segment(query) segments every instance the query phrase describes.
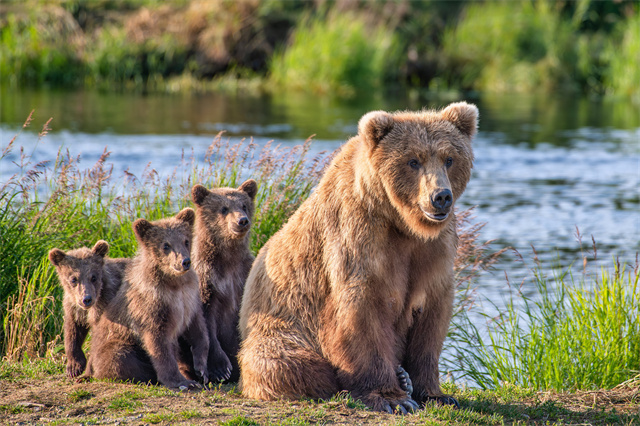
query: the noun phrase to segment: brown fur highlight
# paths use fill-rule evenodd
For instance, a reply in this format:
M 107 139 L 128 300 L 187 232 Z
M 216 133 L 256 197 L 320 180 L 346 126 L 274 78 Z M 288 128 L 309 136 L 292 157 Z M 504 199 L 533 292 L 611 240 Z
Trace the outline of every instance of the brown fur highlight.
M 473 158 L 471 140 L 477 125 L 477 107 L 459 102 L 439 111 L 400 112 L 392 114 L 378 111 L 365 115 L 359 122 L 359 134 L 347 142 L 331 163 L 314 193 L 260 251 L 247 280 L 240 315 L 240 328 L 243 341 L 239 356 L 243 392 L 248 397 L 265 399 L 310 397 L 324 398 L 342 389 L 347 390 L 375 410 L 390 411 L 398 405 L 403 413 L 432 398 L 449 403 L 456 401 L 441 394 L 439 382 L 438 361 L 451 316 L 454 292 L 453 266 L 457 242 L 454 206 L 469 181 Z M 398 374 L 400 365 L 414 385 L 409 390 Z
M 254 259 L 249 250 L 249 231 L 255 208 L 254 201 L 257 191 L 257 183 L 251 178 L 236 188 L 218 188 L 209 190 L 199 184 L 192 187 L 192 199 L 197 207 L 194 244 L 194 268 L 197 272 L 200 284 L 200 294 L 209 335 L 210 345 L 208 359 L 209 376 L 212 381 L 223 380 L 237 381 L 239 377 L 237 358 L 239 339 L 237 328 L 239 311 L 244 285 Z
M 127 269 L 124 281 L 115 298 L 97 325 L 91 352 L 89 373 L 91 377 L 146 382 L 158 382 L 170 388 L 193 387 L 197 383 L 186 378 L 181 374 L 178 364 L 178 339 L 183 338 L 191 350 L 196 373 L 203 381 L 207 382 L 206 360 L 209 343 L 199 298 L 199 289 L 197 277 L 190 264 L 192 229 L 196 213 L 191 209 L 184 209 L 174 217 L 151 222 L 144 219 L 135 220 L 133 226 L 139 246 L 138 252 Z
M 82 346 L 91 327 L 95 325 L 108 304 L 114 297 L 122 281 L 128 259 L 112 259 L 106 258 L 109 248 L 107 241 L 99 240 L 92 249 L 84 247 L 66 252 L 56 248 L 50 250 L 48 257 L 50 261 L 55 267 L 61 285 L 64 291 L 63 307 L 64 311 L 64 338 L 65 354 L 67 358 L 66 367 L 67 376 L 73 378 L 82 374 L 86 366 L 86 359 Z

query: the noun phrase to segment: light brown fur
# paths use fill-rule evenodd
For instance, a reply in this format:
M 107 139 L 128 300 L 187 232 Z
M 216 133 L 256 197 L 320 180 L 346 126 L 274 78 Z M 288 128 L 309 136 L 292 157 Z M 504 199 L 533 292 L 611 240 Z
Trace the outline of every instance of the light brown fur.
M 257 184 L 251 178 L 237 188 L 218 188 L 210 190 L 201 185 L 195 185 L 192 189 L 192 200 L 197 205 L 194 244 L 194 268 L 198 275 L 200 286 L 200 294 L 209 336 L 210 345 L 208 360 L 208 370 L 211 381 L 226 380 L 237 381 L 239 377 L 237 358 L 239 339 L 237 328 L 240 305 L 245 282 L 254 259 L 249 250 L 249 232 L 254 210 L 254 201 L 257 191 Z
M 196 373 L 206 382 L 208 378 L 206 364 L 209 343 L 200 302 L 197 276 L 190 266 L 190 254 L 195 213 L 192 209 L 186 208 L 172 218 L 149 222 L 143 219 L 136 220 L 133 225 L 139 247 L 138 253 L 127 270 L 124 281 L 118 293 L 97 325 L 92 344 L 89 371 L 90 377 L 149 382 L 159 382 L 168 387 L 175 388 L 196 386 L 195 381 L 186 379 L 181 373 L 178 364 L 178 337 L 183 338 L 191 348 Z
M 86 366 L 86 359 L 82 346 L 91 327 L 95 325 L 108 304 L 114 297 L 121 283 L 128 259 L 111 259 L 106 257 L 109 247 L 107 242 L 99 240 L 92 249 L 84 247 L 66 252 L 56 248 L 50 250 L 48 257 L 51 263 L 55 268 L 61 285 L 64 291 L 63 307 L 64 311 L 64 334 L 65 354 L 67 358 L 66 367 L 67 376 L 73 378 L 82 374 Z
M 471 142 L 477 128 L 477 107 L 459 102 L 439 111 L 402 112 L 391 114 L 379 111 L 367 114 L 360 121 L 358 135 L 348 141 L 329 166 L 317 188 L 280 231 L 271 238 L 258 254 L 247 281 L 240 314 L 240 329 L 243 340 L 239 356 L 243 394 L 251 398 L 266 399 L 311 397 L 326 398 L 344 388 L 375 410 L 389 411 L 398 406 L 403 413 L 430 399 L 444 403 L 457 404 L 454 399 L 442 394 L 439 383 L 438 361 L 451 316 L 454 291 L 453 265 L 457 242 L 453 205 L 463 192 L 469 179 L 473 158 Z M 398 366 L 404 367 L 413 382 L 413 390 L 405 386 L 406 376 Z

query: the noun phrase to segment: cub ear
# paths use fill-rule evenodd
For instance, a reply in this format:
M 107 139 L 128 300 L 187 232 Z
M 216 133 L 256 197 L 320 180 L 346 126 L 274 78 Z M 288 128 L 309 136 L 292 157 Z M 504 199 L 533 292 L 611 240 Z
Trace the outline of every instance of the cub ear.
M 106 241 L 102 240 L 98 240 L 100 241 L 97 241 L 92 249 L 92 252 L 97 255 L 101 257 L 105 257 L 107 254 L 109 250 L 109 245 Z
M 66 256 L 65 252 L 59 249 L 55 248 L 54 248 L 49 251 L 48 256 L 50 263 L 55 266 L 59 266 Z
M 479 111 L 477 107 L 473 104 L 469 104 L 465 102 L 459 102 L 457 103 L 453 103 L 446 107 L 441 113 L 443 118 L 456 126 L 462 133 L 470 138 L 474 137 L 477 131 Z
M 239 190 L 244 192 L 247 193 L 252 200 L 254 200 L 257 193 L 258 187 L 257 183 L 256 181 L 252 179 L 248 179 L 248 180 L 241 184 L 238 188 Z
M 186 222 L 191 226 L 193 226 L 195 219 L 195 211 L 191 208 L 185 208 L 179 212 L 175 217 L 176 219 L 181 221 Z
M 153 226 L 148 220 L 141 218 L 134 221 L 133 225 L 133 229 L 136 236 L 139 240 L 143 240 L 149 231 Z
M 210 192 L 208 189 L 203 186 L 199 184 L 197 184 L 192 187 L 191 193 L 192 197 L 192 201 L 199 207 Z
M 394 119 L 392 115 L 383 111 L 373 111 L 364 115 L 360 120 L 358 126 L 358 131 L 365 139 L 371 148 L 373 148 L 393 129 L 394 123 Z

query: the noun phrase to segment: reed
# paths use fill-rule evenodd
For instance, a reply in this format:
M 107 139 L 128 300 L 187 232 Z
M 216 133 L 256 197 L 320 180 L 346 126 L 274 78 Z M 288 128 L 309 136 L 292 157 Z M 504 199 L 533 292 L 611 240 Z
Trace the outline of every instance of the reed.
M 517 286 L 509 286 L 509 297 L 502 310 L 495 301 L 484 300 L 491 308 L 492 315 L 476 306 L 476 316 L 485 319 L 485 325 L 478 325 L 478 321 L 471 322 L 469 314 L 459 316 L 455 336 L 458 347 L 455 360 L 448 360 L 458 365 L 458 373 L 485 389 L 494 389 L 508 384 L 539 390 L 574 391 L 578 390 L 611 389 L 637 377 L 640 366 L 640 289 L 638 285 L 640 274 L 637 259 L 634 268 L 622 265 L 615 259 L 611 270 L 604 269 L 594 274 L 585 266 L 580 280 L 575 279 L 570 268 L 560 270 L 548 277 L 539 262 L 531 273 L 531 277 Z

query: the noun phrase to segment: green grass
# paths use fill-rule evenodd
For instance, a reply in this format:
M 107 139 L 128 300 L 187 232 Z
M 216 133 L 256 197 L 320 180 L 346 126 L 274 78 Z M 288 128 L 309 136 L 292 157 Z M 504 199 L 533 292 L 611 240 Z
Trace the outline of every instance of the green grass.
M 142 392 L 134 391 L 126 391 L 119 394 L 112 398 L 107 407 L 108 409 L 119 410 L 132 410 L 138 408 L 142 406 L 142 402 L 140 400 L 146 397 Z
M 96 395 L 95 394 L 89 391 L 83 389 L 79 389 L 68 393 L 68 400 L 72 403 L 76 403 L 83 400 L 87 400 L 92 398 Z
M 575 280 L 570 269 L 561 270 L 552 277 L 545 276 L 540 265 L 532 273 L 532 279 L 511 290 L 511 296 L 506 302 L 506 309 L 501 310 L 494 304 L 499 313 L 495 318 L 485 314 L 487 327 L 471 323 L 468 318 L 460 317 L 461 323 L 453 337 L 467 346 L 456 356 L 460 371 L 484 389 L 494 389 L 506 384 L 540 390 L 575 390 L 611 389 L 637 376 L 640 369 L 640 289 L 638 285 L 640 274 L 637 263 L 633 269 L 614 262 L 612 270 L 603 269 L 598 273 L 592 274 L 585 270 L 582 279 Z
M 269 67 L 272 80 L 283 87 L 301 89 L 322 94 L 332 93 L 345 96 L 351 95 L 358 89 L 372 89 L 380 86 L 390 73 L 398 67 L 398 43 L 392 32 L 382 26 L 372 27 L 359 16 L 351 13 L 336 13 L 325 16 L 317 15 L 305 17 L 297 27 L 289 46 L 275 54 Z
M 250 140 L 232 144 L 219 134 L 209 147 L 204 161 L 198 162 L 193 158 L 183 160 L 171 176 L 160 177 L 150 168 L 140 176 L 126 175 L 119 177 L 111 175 L 107 152 L 92 166 L 83 169 L 79 165 L 79 159 L 61 151 L 55 161 L 36 164 L 25 154 L 21 155 L 19 172 L 0 187 L 0 254 L 3 258 L 0 268 L 0 295 L 3 326 L 1 355 L 13 360 L 36 357 L 60 350 L 62 321 L 62 290 L 47 257 L 48 251 L 54 247 L 67 250 L 84 246 L 91 247 L 99 238 L 110 242 L 110 257 L 132 257 L 137 249 L 131 224 L 136 218 L 143 217 L 152 220 L 170 216 L 186 206 L 191 206 L 190 191 L 195 182 L 210 186 L 239 186 L 246 178 L 255 178 L 259 183 L 250 249 L 255 253 L 282 225 L 304 200 L 318 181 L 328 156 L 308 157 L 310 142 L 290 149 L 268 146 L 260 148 Z M 3 150 L 0 160 L 0 167 L 9 163 L 9 155 L 14 149 L 19 133 Z M 46 124 L 40 139 L 46 137 Z

